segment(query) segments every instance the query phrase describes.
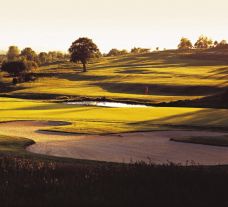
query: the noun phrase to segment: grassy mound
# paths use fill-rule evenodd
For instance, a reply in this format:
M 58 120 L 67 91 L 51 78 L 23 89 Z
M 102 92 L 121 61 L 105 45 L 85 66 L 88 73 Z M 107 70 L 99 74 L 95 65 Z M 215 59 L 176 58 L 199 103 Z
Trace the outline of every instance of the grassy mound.
M 23 150 L 28 146 L 35 143 L 34 141 L 29 139 L 18 137 L 13 137 L 2 135 L 0 135 L 0 154 L 5 153 L 3 154 L 10 153 L 16 153 L 18 154 L 26 152 Z
M 227 59 L 223 56 L 227 54 L 224 50 L 215 51 L 207 50 L 192 50 L 188 51 L 168 50 L 169 51 L 155 52 L 146 54 L 130 55 L 115 57 L 108 57 L 97 60 L 89 64 L 87 73 L 82 73 L 80 66 L 68 62 L 46 65 L 41 67 L 35 71 L 36 81 L 27 83 L 22 83 L 15 86 L 10 86 L 10 78 L 1 72 L 0 78 L 3 85 L 5 83 L 5 90 L 2 90 L 2 95 L 21 98 L 36 99 L 59 99 L 63 97 L 72 99 L 90 97 L 90 98 L 105 97 L 109 99 L 124 101 L 133 101 L 153 103 L 171 102 L 181 100 L 193 100 L 220 93 L 227 88 L 227 76 L 228 66 Z

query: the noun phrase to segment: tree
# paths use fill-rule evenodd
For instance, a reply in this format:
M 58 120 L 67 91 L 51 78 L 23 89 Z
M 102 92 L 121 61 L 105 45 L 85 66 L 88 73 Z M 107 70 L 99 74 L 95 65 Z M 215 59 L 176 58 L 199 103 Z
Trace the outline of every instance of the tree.
M 191 49 L 193 46 L 190 40 L 186 38 L 182 37 L 179 44 L 178 45 L 178 49 Z
M 228 48 L 228 44 L 226 40 L 223 40 L 217 44 L 216 48 L 223 49 Z
M 213 41 L 209 38 L 205 36 L 201 35 L 196 42 L 194 46 L 196 47 L 194 48 L 202 49 L 206 49 L 212 47 L 213 43 Z
M 6 59 L 6 55 L 2 54 L 0 54 L 0 64 Z
M 213 45 L 214 43 L 214 47 L 217 47 L 219 43 L 218 43 L 217 39 L 216 41 L 214 41 Z
M 48 54 L 45 52 L 41 52 L 40 54 L 39 52 L 38 58 L 40 63 L 43 64 L 47 62 L 48 62 Z
M 20 51 L 17 46 L 10 46 L 8 51 L 7 54 L 7 60 L 9 61 L 13 61 L 17 60 L 18 56 L 19 58 Z
M 26 60 L 31 61 L 36 61 L 37 60 L 37 56 L 36 52 L 31 49 L 31 48 L 28 47 L 24 49 L 21 51 L 21 56 L 25 58 Z
M 87 63 L 90 59 L 98 54 L 100 54 L 100 52 L 96 44 L 93 43 L 92 39 L 90 39 L 85 37 L 77 39 L 75 42 L 72 43 L 72 44 L 70 48 L 69 47 L 69 52 L 71 57 L 71 61 L 74 62 L 81 62 L 83 66 L 83 72 L 86 72 L 87 70 L 86 65 Z
M 111 49 L 107 55 L 108 56 L 118 56 L 120 54 L 120 50 L 119 50 L 115 48 L 114 48 L 112 49 Z
M 225 40 L 223 40 L 218 44 L 222 45 L 226 45 L 227 43 L 227 41 Z
M 129 52 L 125 49 L 124 49 L 120 51 L 121 55 L 127 55 L 128 53 Z
M 58 60 L 63 60 L 64 56 L 64 55 L 61 51 L 57 51 L 56 55 Z
M 38 68 L 38 66 L 37 62 L 33 61 L 32 61 L 27 60 L 23 61 L 26 66 L 26 72 L 31 71 L 34 69 Z
M 139 53 L 139 48 L 134 47 L 134 48 L 131 49 L 131 53 Z
M 55 62 L 57 59 L 58 53 L 55 51 L 49 51 L 48 54 L 49 59 L 51 62 Z

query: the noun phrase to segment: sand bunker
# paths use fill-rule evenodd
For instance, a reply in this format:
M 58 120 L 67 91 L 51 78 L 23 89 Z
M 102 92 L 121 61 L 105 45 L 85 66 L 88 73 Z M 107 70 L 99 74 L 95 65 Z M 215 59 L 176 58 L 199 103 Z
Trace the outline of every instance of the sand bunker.
M 126 163 L 138 161 L 150 161 L 158 164 L 170 162 L 185 164 L 188 161 L 205 165 L 228 164 L 228 147 L 220 147 L 195 144 L 172 142 L 169 138 L 188 136 L 216 136 L 225 135 L 226 133 L 211 132 L 205 131 L 161 131 L 149 132 L 127 133 L 122 134 L 101 136 L 97 135 L 77 135 L 73 134 L 40 132 L 39 130 L 51 126 L 61 125 L 66 124 L 60 122 L 26 121 L 16 121 L 14 122 L 10 122 L 0 123 L 0 133 L 5 135 L 25 137 L 35 140 L 36 144 L 32 145 L 27 148 L 28 151 L 35 153 L 71 158 L 93 160 L 117 162 L 124 162 Z

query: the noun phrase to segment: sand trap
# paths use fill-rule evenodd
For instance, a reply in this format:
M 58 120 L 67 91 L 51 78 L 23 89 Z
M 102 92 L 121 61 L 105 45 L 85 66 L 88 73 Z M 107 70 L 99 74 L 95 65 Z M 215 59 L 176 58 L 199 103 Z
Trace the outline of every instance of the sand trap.
M 38 132 L 40 129 L 44 129 L 49 126 L 61 124 L 57 122 L 22 121 L 18 121 L 16 122 L 12 122 L 0 123 L 0 133 L 5 135 L 25 137 L 35 140 L 36 144 L 30 146 L 26 149 L 31 152 L 56 156 L 81 159 L 105 161 L 119 162 L 123 162 L 127 163 L 133 161 L 150 161 L 157 164 L 166 163 L 169 161 L 176 163 L 180 163 L 184 164 L 188 161 L 193 161 L 197 163 L 205 165 L 228 164 L 228 147 L 220 147 L 195 144 L 173 142 L 168 139 L 175 137 L 192 136 L 216 136 L 225 135 L 226 133 L 211 132 L 203 131 L 163 131 L 131 133 L 103 136 L 93 135 L 79 135 L 59 133 Z

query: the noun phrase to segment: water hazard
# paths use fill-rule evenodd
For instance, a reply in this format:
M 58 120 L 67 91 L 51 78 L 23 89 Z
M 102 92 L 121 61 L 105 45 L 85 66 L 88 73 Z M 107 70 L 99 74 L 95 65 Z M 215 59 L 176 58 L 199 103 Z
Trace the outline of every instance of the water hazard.
M 65 104 L 74 105 L 91 106 L 107 107 L 120 108 L 137 108 L 152 107 L 150 106 L 149 106 L 141 104 L 132 104 L 116 102 L 99 101 L 76 101 L 74 102 L 65 102 Z

